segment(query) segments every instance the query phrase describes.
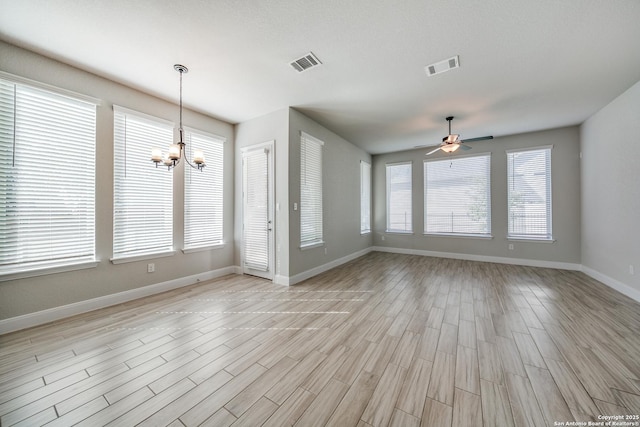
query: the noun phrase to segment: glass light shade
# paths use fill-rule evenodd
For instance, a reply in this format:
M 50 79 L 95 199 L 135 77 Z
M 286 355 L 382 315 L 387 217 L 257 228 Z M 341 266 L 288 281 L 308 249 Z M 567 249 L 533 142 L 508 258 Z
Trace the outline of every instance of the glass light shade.
M 152 161 L 157 163 L 162 161 L 162 153 L 161 149 L 157 148 L 153 148 L 152 150 L 151 159 Z
M 176 144 L 172 144 L 169 148 L 169 152 L 168 157 L 172 160 L 176 160 L 180 158 L 180 146 Z
M 173 161 L 167 156 L 166 155 L 163 159 L 163 163 L 167 166 L 171 166 L 173 163 Z
M 444 152 L 451 153 L 455 151 L 459 148 L 460 144 L 458 143 L 455 143 L 451 144 L 447 144 L 442 146 L 441 148 Z
M 194 153 L 193 162 L 196 164 L 204 164 L 205 160 L 203 151 L 199 150 L 195 150 Z
M 445 141 L 451 143 L 456 143 L 459 137 L 459 134 L 451 134 L 449 135 L 448 135 Z

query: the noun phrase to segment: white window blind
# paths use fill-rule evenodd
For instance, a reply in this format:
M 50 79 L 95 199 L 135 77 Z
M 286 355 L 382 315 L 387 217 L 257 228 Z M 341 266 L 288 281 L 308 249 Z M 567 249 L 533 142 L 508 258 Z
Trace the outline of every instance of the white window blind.
M 150 158 L 152 148 L 170 146 L 173 138 L 173 125 L 169 122 L 114 106 L 114 217 L 113 260 L 172 251 L 173 244 L 173 173 L 160 165 L 157 169 Z
M 386 228 L 388 232 L 412 232 L 412 165 L 410 161 L 405 163 L 391 164 L 386 165 L 387 212 L 387 226 Z
M 185 137 L 187 158 L 191 160 L 193 151 L 200 150 L 204 153 L 206 166 L 202 172 L 191 167 L 184 167 L 185 175 L 184 226 L 184 249 L 200 248 L 223 244 L 223 212 L 224 140 L 218 137 L 190 129 L 186 129 Z
M 371 232 L 371 165 L 361 160 L 360 167 L 360 221 L 360 232 L 363 234 Z
M 490 154 L 472 156 L 441 160 L 424 161 L 424 232 L 436 234 L 467 235 L 489 236 L 491 231 Z
M 551 146 L 529 150 L 515 151 L 507 151 L 508 183 L 508 237 L 516 238 L 552 240 L 551 173 Z
M 243 231 L 244 265 L 252 270 L 265 271 L 269 270 L 269 194 L 269 155 L 267 149 L 255 149 L 243 153 L 243 168 L 244 216 Z
M 53 92 L 1 79 L 0 84 L 0 274 L 8 274 L 42 268 L 60 266 L 95 260 L 95 161 L 96 105 Z
M 322 148 L 324 142 L 301 131 L 301 158 L 300 197 L 300 236 L 301 247 L 323 244 L 323 222 L 322 165 Z

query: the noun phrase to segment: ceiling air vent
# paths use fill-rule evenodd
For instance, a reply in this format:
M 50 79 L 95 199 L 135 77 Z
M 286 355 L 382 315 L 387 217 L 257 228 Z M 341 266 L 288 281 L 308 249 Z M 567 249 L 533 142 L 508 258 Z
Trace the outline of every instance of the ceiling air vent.
M 459 57 L 457 55 L 453 57 L 427 66 L 426 65 L 425 70 L 428 76 L 431 76 L 445 72 L 460 66 Z
M 320 60 L 311 52 L 302 57 L 290 63 L 290 65 L 299 72 L 302 72 L 313 67 L 317 66 L 322 64 Z

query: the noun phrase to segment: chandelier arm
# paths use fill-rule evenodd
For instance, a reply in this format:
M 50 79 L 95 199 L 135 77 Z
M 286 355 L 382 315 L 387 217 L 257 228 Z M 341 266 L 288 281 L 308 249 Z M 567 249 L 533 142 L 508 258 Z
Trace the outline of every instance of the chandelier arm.
M 195 169 L 202 170 L 202 167 L 196 166 L 193 165 L 188 159 L 186 155 L 185 155 L 184 159 L 187 164 L 192 168 Z

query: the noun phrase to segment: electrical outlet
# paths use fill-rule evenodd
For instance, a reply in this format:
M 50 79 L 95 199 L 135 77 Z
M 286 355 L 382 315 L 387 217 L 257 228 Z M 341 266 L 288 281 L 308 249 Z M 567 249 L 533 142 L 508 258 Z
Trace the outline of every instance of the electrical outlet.
M 385 241 L 385 237 L 383 234 L 381 237 L 382 242 L 383 241 Z
M 324 254 L 327 255 L 328 251 L 328 250 L 325 246 L 324 250 Z
M 629 265 L 629 273 L 630 275 L 634 275 L 635 274 L 634 267 L 633 265 Z
M 514 244 L 510 243 L 508 246 L 509 251 L 510 250 L 514 250 Z
M 155 272 L 155 264 L 153 263 L 148 263 L 147 266 L 147 271 L 148 273 L 152 273 Z

